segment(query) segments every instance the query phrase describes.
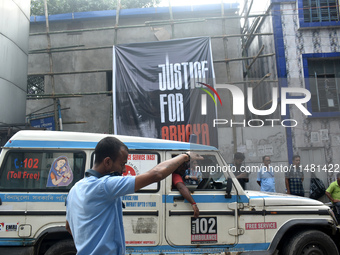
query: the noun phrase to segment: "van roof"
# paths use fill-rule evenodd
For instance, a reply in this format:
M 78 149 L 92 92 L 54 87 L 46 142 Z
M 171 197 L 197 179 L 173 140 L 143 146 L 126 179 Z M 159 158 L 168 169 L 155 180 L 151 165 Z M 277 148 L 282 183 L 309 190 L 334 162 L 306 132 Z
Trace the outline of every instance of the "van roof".
M 217 150 L 215 147 L 211 146 L 188 143 L 184 142 L 172 141 L 162 139 L 139 137 L 93 133 L 77 132 L 55 131 L 30 130 L 18 131 L 5 145 L 4 148 L 47 148 L 88 149 L 94 149 L 100 139 L 108 136 L 112 136 L 117 138 L 127 145 L 129 149 L 143 149 L 166 150 Z

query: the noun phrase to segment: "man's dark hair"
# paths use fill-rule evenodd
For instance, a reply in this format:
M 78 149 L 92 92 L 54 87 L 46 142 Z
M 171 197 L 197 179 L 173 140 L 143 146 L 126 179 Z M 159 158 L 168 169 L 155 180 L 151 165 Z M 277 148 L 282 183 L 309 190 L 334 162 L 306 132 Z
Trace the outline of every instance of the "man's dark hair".
M 98 143 L 96 147 L 94 152 L 95 154 L 95 165 L 101 163 L 106 157 L 110 157 L 114 162 L 116 160 L 122 147 L 126 149 L 128 152 L 128 149 L 126 145 L 118 139 L 114 137 L 106 137 L 101 140 Z
M 339 178 L 340 178 L 340 172 L 338 173 L 337 173 L 336 177 Z
M 269 157 L 270 159 L 270 156 L 266 155 L 262 157 L 262 161 L 264 161 L 266 157 Z
M 236 152 L 234 155 L 234 159 L 239 159 L 244 160 L 245 159 L 245 155 L 244 154 L 240 152 Z
M 298 155 L 294 155 L 292 158 L 293 162 L 296 158 L 302 158 Z

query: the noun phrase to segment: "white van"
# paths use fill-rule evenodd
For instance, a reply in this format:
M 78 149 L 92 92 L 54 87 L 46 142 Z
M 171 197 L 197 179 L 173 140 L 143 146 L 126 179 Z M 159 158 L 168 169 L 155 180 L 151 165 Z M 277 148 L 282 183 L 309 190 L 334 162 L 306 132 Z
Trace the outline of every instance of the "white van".
M 194 219 L 191 205 L 180 194 L 178 190 L 172 189 L 171 176 L 160 182 L 148 186 L 136 193 L 123 197 L 125 207 L 123 211 L 127 250 L 127 254 L 273 254 L 320 254 L 333 255 L 338 254 L 339 235 L 336 220 L 329 207 L 316 200 L 288 195 L 243 190 L 231 171 L 225 171 L 227 165 L 216 148 L 207 146 L 156 139 L 121 136 L 116 136 L 128 146 L 130 152 L 125 174 L 137 175 L 149 170 L 160 162 L 188 150 L 194 150 L 205 158 L 199 165 L 204 179 L 198 185 L 189 187 L 200 210 L 200 218 Z M 84 171 L 93 165 L 93 151 L 98 141 L 108 135 L 70 132 L 42 131 L 20 131 L 11 138 L 2 149 L 0 156 L 0 254 L 53 254 L 57 255 L 75 254 L 72 238 L 65 229 L 65 199 L 72 185 L 84 176 Z M 62 178 L 52 178 L 58 173 Z

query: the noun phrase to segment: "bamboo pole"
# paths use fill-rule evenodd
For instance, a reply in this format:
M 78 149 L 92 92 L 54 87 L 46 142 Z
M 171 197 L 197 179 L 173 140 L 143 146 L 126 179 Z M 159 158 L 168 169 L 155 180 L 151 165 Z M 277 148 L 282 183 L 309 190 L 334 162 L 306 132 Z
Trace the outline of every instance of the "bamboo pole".
M 244 23 L 244 25 L 242 29 L 241 30 L 242 33 L 246 33 L 246 32 L 248 29 L 248 21 L 250 17 L 250 14 L 249 16 L 253 3 L 254 0 L 251 0 L 249 7 L 247 6 L 246 5 L 244 11 L 247 10 L 246 12 L 247 12 L 244 18 L 245 18 Z M 248 4 L 248 0 L 247 3 L 245 4 Z
M 228 82 L 225 84 L 235 84 L 233 85 L 240 84 L 245 84 L 252 83 L 256 83 L 259 81 L 257 80 L 249 80 L 245 81 L 242 81 Z M 267 80 L 264 82 L 269 83 L 278 83 L 278 80 Z
M 169 5 L 169 12 L 170 18 L 169 23 L 171 26 L 172 33 L 171 35 L 171 39 L 175 38 L 175 32 L 174 27 L 175 21 L 174 23 L 172 8 L 171 4 L 171 0 L 168 1 Z
M 246 65 L 247 72 L 251 67 L 256 61 L 259 57 L 261 53 L 262 53 L 264 49 L 264 45 L 262 45 L 262 46 L 258 53 L 253 59 L 251 63 L 247 66 Z
M 62 123 L 66 125 L 69 124 L 84 124 L 88 122 L 86 121 L 75 121 L 71 122 L 64 122 Z
M 228 35 L 225 35 L 211 36 L 212 39 L 218 38 L 222 38 L 237 37 L 250 37 L 251 35 L 249 34 L 232 34 Z M 273 35 L 273 33 L 255 33 L 252 35 L 258 36 L 266 36 Z
M 87 70 L 81 71 L 63 72 L 56 72 L 52 73 L 50 72 L 38 73 L 34 73 L 28 75 L 33 76 L 54 75 L 70 75 L 86 73 L 96 73 L 112 71 L 111 69 L 100 69 L 96 70 Z M 240 58 L 225 59 L 219 60 L 214 60 L 213 63 L 219 63 L 235 61 L 240 61 L 250 59 L 254 59 L 254 57 L 242 57 Z M 275 53 L 271 53 L 267 54 L 256 56 L 256 58 L 262 58 L 266 57 L 275 56 Z
M 63 72 L 56 72 L 52 73 L 48 72 L 40 73 L 34 73 L 28 75 L 32 76 L 36 76 L 51 75 L 51 74 L 56 75 L 70 75 L 86 73 L 96 73 L 112 71 L 112 69 L 101 69 L 97 70 L 89 70 L 79 71 Z
M 79 48 L 79 47 L 83 47 L 85 45 L 75 45 L 71 46 L 59 47 L 51 48 L 50 52 L 54 53 L 59 52 L 80 51 L 92 50 L 103 49 L 111 49 L 112 47 L 112 45 L 105 46 L 87 47 L 83 48 Z M 234 35 L 225 35 L 211 36 L 212 39 L 217 39 L 224 38 L 222 39 L 233 37 L 247 37 L 251 36 L 251 35 L 233 34 Z M 33 50 L 29 51 L 29 54 L 39 54 L 48 53 L 47 50 L 48 49 L 35 49 L 37 50 Z M 253 35 L 256 36 L 266 36 L 273 35 L 273 33 L 254 33 Z
M 250 59 L 254 59 L 254 57 L 242 57 L 240 58 L 227 59 L 219 60 L 215 60 L 212 62 L 217 63 L 224 62 L 239 61 Z M 262 58 L 266 57 L 275 56 L 275 53 L 268 53 L 270 54 L 265 54 L 257 56 L 257 58 Z
M 185 19 L 167 20 L 151 21 L 147 21 L 143 24 L 135 25 L 122 25 L 110 27 L 96 28 L 79 29 L 71 30 L 49 31 L 49 34 L 73 33 L 82 32 L 89 32 L 107 30 L 125 29 L 134 28 L 146 27 L 155 26 L 165 25 L 178 24 L 185 23 L 204 22 L 209 20 L 224 19 L 241 19 L 245 17 L 243 16 L 225 16 L 223 17 L 207 17 L 203 19 L 199 19 L 191 18 Z M 46 35 L 46 32 L 40 32 L 36 33 L 30 33 L 29 36 L 35 36 Z M 258 15 L 251 15 L 248 17 L 268 16 L 268 14 L 260 14 Z
M 49 65 L 50 71 L 49 75 L 51 79 L 52 93 L 54 96 L 55 92 L 55 84 L 54 80 L 53 63 L 52 55 L 51 50 L 51 40 L 49 32 L 49 24 L 48 13 L 47 0 L 44 0 L 45 15 L 46 23 L 46 31 L 47 41 L 48 43 L 47 50 L 49 57 Z M 58 114 L 57 99 L 58 98 L 53 98 L 54 114 L 54 118 L 55 126 L 56 130 L 59 130 Z
M 113 45 L 117 45 L 118 34 L 119 22 L 119 17 L 121 5 L 120 4 L 120 0 L 117 1 L 116 15 L 116 19 L 114 29 L 114 41 Z
M 27 100 L 38 99 L 57 98 L 75 97 L 79 97 L 91 95 L 101 95 L 106 94 L 104 95 L 112 94 L 112 91 L 102 91 L 100 92 L 92 92 L 74 93 L 69 93 L 51 94 L 41 94 L 31 95 L 27 95 Z
M 271 76 L 271 73 L 268 73 L 262 77 L 253 88 L 255 90 L 263 81 Z

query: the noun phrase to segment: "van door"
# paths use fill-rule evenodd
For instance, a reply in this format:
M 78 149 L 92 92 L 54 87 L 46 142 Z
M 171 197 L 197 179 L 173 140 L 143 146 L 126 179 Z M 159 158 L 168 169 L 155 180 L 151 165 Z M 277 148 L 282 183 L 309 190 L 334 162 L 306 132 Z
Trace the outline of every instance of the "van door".
M 24 238 L 28 235 L 21 236 L 19 233 L 20 226 L 25 226 L 25 215 L 27 203 L 26 200 L 26 196 L 12 190 L 12 192 L 5 192 L 7 193 L 0 192 L 0 246 L 19 245 L 23 240 L 18 237 Z M 19 175 L 13 171 L 20 164 L 15 158 L 17 157 L 9 157 L 7 153 L 5 160 L 7 163 L 1 166 L 1 172 L 6 172 L 0 176 L 0 190 L 4 189 L 10 182 L 10 180 L 17 179 Z M 32 229 L 28 229 L 29 233 Z
M 39 235 L 44 229 L 65 225 L 65 217 L 66 213 L 65 200 L 68 192 L 75 182 L 84 177 L 86 155 L 82 151 L 41 150 L 21 149 L 23 150 L 11 150 L 7 152 L 0 170 L 0 196 L 2 203 L 0 206 L 1 224 L 4 228 L 0 231 L 0 236 L 12 244 L 7 245 L 30 245 L 36 241 L 32 238 Z
M 30 236 L 32 230 L 31 227 L 26 225 L 26 216 L 27 204 L 29 197 L 26 192 L 22 193 L 19 189 L 22 184 L 23 173 L 22 169 L 26 169 L 28 164 L 29 158 L 25 158 L 21 153 L 12 152 L 2 153 L 3 158 L 0 170 L 0 246 L 15 246 L 24 244 L 24 239 Z
M 203 178 L 197 186 L 190 185 L 186 186 L 192 191 L 192 195 L 198 206 L 200 213 L 199 218 L 195 219 L 193 216 L 193 210 L 191 204 L 184 200 L 179 191 L 171 187 L 171 178 L 166 178 L 166 193 L 165 197 L 166 209 L 165 215 L 166 223 L 166 239 L 169 244 L 173 246 L 195 246 L 199 245 L 201 248 L 218 245 L 226 248 L 234 245 L 237 241 L 237 217 L 234 216 L 237 212 L 237 198 L 235 188 L 232 189 L 231 198 L 226 198 L 226 179 L 223 174 L 223 162 L 219 155 L 215 152 L 199 152 L 205 159 L 197 163 L 196 169 L 201 172 Z M 172 157 L 176 153 L 168 152 L 168 158 Z
M 132 252 L 137 249 L 138 250 L 149 249 L 160 244 L 160 231 L 162 227 L 160 214 L 162 206 L 161 183 L 153 183 L 143 188 L 139 191 L 133 194 L 125 196 L 122 198 L 124 205 L 123 216 L 127 253 Z M 160 161 L 160 157 L 159 153 L 143 151 L 130 151 L 126 167 L 126 172 L 122 175 L 129 175 L 136 176 L 148 171 L 157 165 Z

